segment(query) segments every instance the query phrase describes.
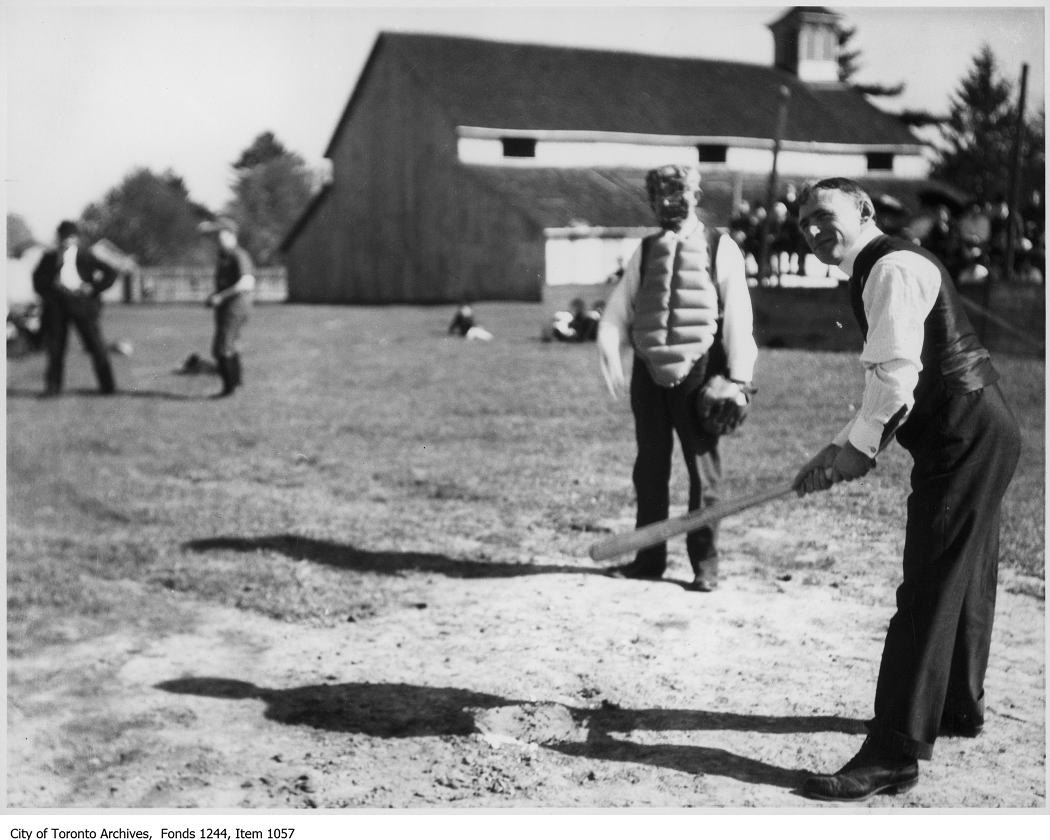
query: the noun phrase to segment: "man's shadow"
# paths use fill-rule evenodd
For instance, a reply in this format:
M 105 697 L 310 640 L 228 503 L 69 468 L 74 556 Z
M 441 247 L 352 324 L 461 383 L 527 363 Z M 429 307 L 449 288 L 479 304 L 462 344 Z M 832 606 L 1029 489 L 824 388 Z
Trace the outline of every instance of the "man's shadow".
M 407 572 L 435 573 L 454 578 L 505 578 L 544 574 L 602 574 L 601 570 L 568 565 L 513 564 L 455 559 L 440 554 L 419 552 L 375 552 L 356 548 L 351 545 L 292 534 L 278 534 L 258 537 L 222 536 L 192 540 L 183 544 L 184 549 L 196 552 L 221 551 L 257 552 L 268 551 L 282 554 L 294 560 L 309 561 L 344 570 L 389 575 L 401 575 Z
M 420 686 L 401 683 L 346 683 L 271 690 L 243 681 L 217 677 L 186 677 L 159 683 L 156 688 L 173 693 L 236 700 L 257 700 L 265 702 L 265 717 L 278 723 L 385 738 L 463 736 L 477 732 L 476 714 L 504 707 L 536 707 L 535 703 L 504 698 L 497 695 L 460 688 Z M 727 730 L 779 734 L 825 732 L 861 733 L 861 722 L 836 716 L 775 716 L 672 709 L 625 709 L 607 703 L 597 708 L 568 707 L 568 711 L 579 730 L 587 732 L 583 741 L 565 741 L 563 732 L 536 733 L 532 740 L 547 749 L 571 757 L 646 764 L 694 774 L 727 776 L 744 782 L 797 789 L 808 771 L 781 767 L 717 748 L 675 745 L 639 745 L 627 739 L 634 730 L 667 731 Z
M 125 398 L 140 398 L 179 401 L 202 401 L 210 399 L 210 394 L 199 395 L 178 393 L 155 390 L 135 389 L 118 390 L 111 394 L 102 394 L 96 389 L 82 388 L 65 390 L 60 394 L 52 396 L 45 396 L 41 389 L 19 388 L 7 387 L 6 394 L 8 399 L 60 400 L 64 397 L 96 397 L 111 400 Z

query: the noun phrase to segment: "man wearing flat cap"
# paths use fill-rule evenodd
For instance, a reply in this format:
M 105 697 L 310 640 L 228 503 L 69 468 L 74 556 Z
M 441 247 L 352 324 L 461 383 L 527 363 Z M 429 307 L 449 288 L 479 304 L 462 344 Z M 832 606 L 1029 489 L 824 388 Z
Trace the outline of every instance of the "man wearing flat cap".
M 629 344 L 635 352 L 629 390 L 638 448 L 632 476 L 637 498 L 637 527 L 667 519 L 674 436 L 678 437 L 689 475 L 689 511 L 697 510 L 718 501 L 722 469 L 718 446 L 719 437 L 745 417 L 758 350 L 753 335 L 753 316 L 742 254 L 729 233 L 706 227 L 697 214 L 701 192 L 699 172 L 691 166 L 669 165 L 648 172 L 646 182 L 648 200 L 662 230 L 643 239 L 610 296 L 597 333 L 600 369 L 612 396 L 618 399 L 627 389 L 620 353 Z M 689 534 L 685 543 L 694 578 L 687 588 L 706 593 L 716 588 L 718 581 L 717 525 L 703 527 Z M 665 573 L 667 561 L 666 543 L 640 551 L 632 562 L 611 571 L 612 576 L 636 579 L 658 579 Z M 710 422 L 716 414 L 735 418 L 729 425 Z M 708 406 L 707 394 L 715 394 Z
M 199 230 L 203 233 L 212 233 L 217 236 L 218 250 L 215 278 L 215 291 L 206 298 L 206 305 L 215 310 L 215 329 L 212 351 L 222 382 L 222 390 L 216 397 L 231 396 L 242 383 L 242 371 L 240 353 L 240 335 L 249 318 L 252 292 L 255 286 L 254 269 L 250 256 L 238 243 L 238 226 L 232 219 L 221 217 L 214 221 L 201 223 Z
M 81 247 L 77 225 L 71 221 L 63 221 L 57 228 L 57 248 L 45 252 L 33 273 L 33 288 L 42 300 L 42 328 L 47 357 L 44 396 L 57 396 L 62 390 L 68 333 L 71 324 L 78 332 L 91 359 L 101 394 L 113 394 L 116 387 L 107 347 L 101 329 L 102 293 L 114 284 L 119 273 L 114 267 L 97 258 L 90 249 Z

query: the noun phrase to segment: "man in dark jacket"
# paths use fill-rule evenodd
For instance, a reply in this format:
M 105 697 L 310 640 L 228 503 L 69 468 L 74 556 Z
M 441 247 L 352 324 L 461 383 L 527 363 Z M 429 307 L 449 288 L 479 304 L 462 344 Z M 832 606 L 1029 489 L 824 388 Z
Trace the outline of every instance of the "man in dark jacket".
M 1019 427 L 1000 390 L 989 353 L 976 338 L 947 271 L 933 255 L 909 241 L 885 235 L 876 225 L 872 200 L 857 183 L 834 177 L 810 186 L 803 194 L 799 221 L 810 248 L 821 261 L 849 273 L 852 304 L 864 338 L 862 354 L 866 383 L 858 412 L 831 442 L 800 469 L 793 483 L 799 495 L 828 489 L 833 483 L 858 479 L 870 470 L 881 447 L 894 436 L 913 458 L 903 554 L 903 577 L 896 594 L 896 610 L 887 631 L 868 736 L 858 753 L 836 773 L 809 777 L 802 793 L 823 800 L 856 801 L 909 789 L 918 782 L 918 759 L 930 760 L 937 736 L 976 737 L 984 725 L 984 685 L 995 606 L 1001 503 L 1020 456 Z
M 118 274 L 116 269 L 94 256 L 89 249 L 81 247 L 77 225 L 71 221 L 62 221 L 57 230 L 57 248 L 45 252 L 33 273 L 33 285 L 42 302 L 42 330 L 48 359 L 45 376 L 44 396 L 55 396 L 61 393 L 69 325 L 73 325 L 81 337 L 86 351 L 90 354 L 101 394 L 113 394 L 116 389 L 112 368 L 100 324 L 102 307 L 101 294 L 116 282 Z
M 240 335 L 249 318 L 252 293 L 255 287 L 254 267 L 250 255 L 238 243 L 238 227 L 235 221 L 227 217 L 221 217 L 215 221 L 202 223 L 199 228 L 202 233 L 213 233 L 217 236 L 218 248 L 215 276 L 215 291 L 206 298 L 205 305 L 215 310 L 215 328 L 212 351 L 222 382 L 222 389 L 216 397 L 229 397 L 242 385 L 242 373 Z

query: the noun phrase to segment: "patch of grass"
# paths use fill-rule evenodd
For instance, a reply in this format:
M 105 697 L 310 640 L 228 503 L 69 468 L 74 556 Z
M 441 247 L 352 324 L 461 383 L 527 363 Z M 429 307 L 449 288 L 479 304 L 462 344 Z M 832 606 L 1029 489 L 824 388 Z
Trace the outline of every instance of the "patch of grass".
M 37 401 L 44 366 L 41 355 L 8 360 L 7 430 L 9 630 L 24 643 L 47 639 L 47 611 L 102 615 L 119 606 L 112 584 L 132 580 L 160 599 L 181 594 L 257 611 L 288 620 L 332 622 L 375 614 L 410 597 L 426 575 L 520 574 L 534 562 L 592 569 L 586 550 L 609 520 L 633 521 L 633 423 L 628 404 L 609 401 L 598 374 L 595 347 L 541 343 L 542 305 L 481 304 L 478 313 L 497 338 L 487 345 L 446 337 L 447 310 L 422 307 L 259 306 L 246 330 L 245 389 L 230 400 L 206 399 L 219 388 L 215 377 L 173 374 L 188 353 L 207 351 L 211 326 L 207 313 L 194 307 L 110 307 L 105 318 L 106 337 L 131 341 L 135 354 L 114 359 L 122 395 L 97 399 L 87 358 L 73 349 L 68 363 L 69 393 L 59 400 Z M 743 430 L 723 442 L 727 498 L 785 480 L 851 416 L 863 381 L 856 354 L 763 348 L 757 374 L 758 396 Z M 755 510 L 748 523 L 833 539 L 878 543 L 903 532 L 909 458 L 893 446 L 870 477 L 829 494 Z M 1005 501 L 1001 564 L 1040 578 L 1044 567 L 1044 362 L 1031 358 L 996 356 L 1002 385 L 1020 421 L 1024 438 L 1022 462 Z M 676 504 L 684 503 L 686 478 L 676 454 L 673 491 Z

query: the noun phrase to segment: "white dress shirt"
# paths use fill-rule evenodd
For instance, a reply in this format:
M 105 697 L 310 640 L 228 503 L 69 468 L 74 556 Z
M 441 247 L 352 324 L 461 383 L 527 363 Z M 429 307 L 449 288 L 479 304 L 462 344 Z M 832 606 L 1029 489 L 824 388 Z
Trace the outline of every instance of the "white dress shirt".
M 59 275 L 61 285 L 74 292 L 79 291 L 83 285 L 83 283 L 76 266 L 76 260 L 78 252 L 77 246 L 73 245 L 66 249 L 63 253 L 63 260 Z
M 737 245 L 728 234 L 722 234 L 716 256 L 714 274 L 723 308 L 722 340 L 727 354 L 730 379 L 751 383 L 758 352 L 753 335 L 753 312 L 747 285 L 744 258 Z M 610 369 L 622 376 L 621 349 L 630 343 L 630 330 L 634 320 L 635 304 L 641 281 L 641 246 L 624 266 L 624 274 L 609 296 L 599 326 L 598 348 L 603 360 L 602 371 L 611 389 Z M 703 232 L 703 223 L 694 215 L 687 220 L 680 232 L 664 231 L 660 236 L 666 240 L 683 240 L 694 234 Z
M 938 267 L 920 255 L 909 251 L 895 251 L 880 258 L 872 268 L 862 294 L 863 308 L 868 324 L 867 334 L 860 358 L 865 371 L 865 386 L 859 411 L 832 441 L 840 447 L 848 441 L 861 452 L 873 458 L 877 454 L 886 423 L 903 407 L 909 412 L 914 404 L 914 392 L 922 366 L 921 359 L 924 337 L 924 322 L 932 309 L 940 290 L 941 276 Z M 863 233 L 838 266 L 850 276 L 861 249 L 883 232 L 873 225 Z

